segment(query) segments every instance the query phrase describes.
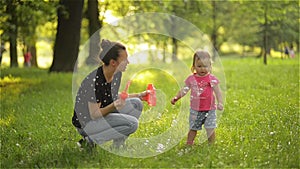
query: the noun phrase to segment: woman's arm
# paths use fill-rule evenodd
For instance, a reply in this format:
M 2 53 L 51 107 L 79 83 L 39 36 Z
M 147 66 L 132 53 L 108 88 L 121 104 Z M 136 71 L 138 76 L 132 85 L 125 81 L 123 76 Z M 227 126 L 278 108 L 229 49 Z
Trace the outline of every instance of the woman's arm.
M 120 109 L 125 105 L 125 101 L 121 99 L 118 99 L 112 103 L 106 106 L 107 107 L 100 108 L 101 104 L 102 103 L 96 103 L 88 102 L 88 106 L 91 118 L 94 120 L 95 119 L 103 117 L 116 110 Z
M 142 91 L 144 92 L 138 93 L 129 94 L 128 97 L 131 98 L 137 97 L 141 99 L 141 101 L 143 97 L 147 95 L 147 91 Z

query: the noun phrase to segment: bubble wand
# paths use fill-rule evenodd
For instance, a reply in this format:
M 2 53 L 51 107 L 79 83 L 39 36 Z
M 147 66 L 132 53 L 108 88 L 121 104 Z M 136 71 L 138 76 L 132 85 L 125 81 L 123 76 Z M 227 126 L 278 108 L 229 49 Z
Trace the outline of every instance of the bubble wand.
M 148 84 L 146 91 L 147 92 L 145 96 L 142 97 L 142 100 L 147 102 L 149 106 L 156 106 L 156 93 L 155 88 L 153 84 Z M 127 91 L 131 83 L 131 81 L 128 81 L 125 88 L 121 93 L 120 95 L 121 99 L 126 100 L 128 98 L 128 94 Z
M 121 99 L 125 100 L 126 99 L 128 98 L 128 94 L 127 91 L 130 85 L 131 81 L 128 81 L 125 88 L 121 93 L 120 95 Z

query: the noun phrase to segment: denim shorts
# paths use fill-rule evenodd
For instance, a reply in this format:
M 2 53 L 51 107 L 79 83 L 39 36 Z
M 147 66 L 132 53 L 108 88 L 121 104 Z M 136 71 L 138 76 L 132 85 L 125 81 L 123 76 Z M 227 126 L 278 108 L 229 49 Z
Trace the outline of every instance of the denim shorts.
M 204 123 L 204 127 L 207 128 L 215 128 L 217 127 L 216 120 L 216 112 L 215 110 L 205 111 L 196 111 L 192 109 L 190 109 L 190 115 L 189 119 L 190 129 L 193 130 L 202 130 L 202 126 Z

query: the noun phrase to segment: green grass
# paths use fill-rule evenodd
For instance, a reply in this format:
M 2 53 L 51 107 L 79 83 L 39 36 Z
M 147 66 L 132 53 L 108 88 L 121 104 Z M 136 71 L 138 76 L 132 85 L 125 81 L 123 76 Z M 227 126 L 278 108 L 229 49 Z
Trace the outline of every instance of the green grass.
M 248 58 L 240 59 L 224 58 L 222 60 L 226 77 L 226 101 L 225 110 L 220 119 L 217 130 L 217 142 L 212 146 L 198 143 L 193 147 L 185 147 L 185 137 L 180 143 L 165 153 L 146 158 L 130 158 L 119 156 L 97 147 L 94 151 L 80 150 L 75 144 L 80 138 L 71 123 L 71 119 L 73 107 L 72 92 L 72 74 L 62 73 L 50 74 L 45 70 L 30 68 L 1 69 L 1 79 L 0 83 L 1 91 L 1 116 L 0 120 L 1 132 L 1 168 L 79 168 L 83 167 L 88 168 L 92 167 L 101 168 L 167 168 L 171 167 L 182 168 L 200 167 L 211 168 L 222 168 L 226 167 L 235 168 L 252 168 L 256 167 L 271 168 L 299 168 L 299 70 L 299 60 L 269 59 L 269 65 L 263 65 L 261 60 Z M 149 129 L 154 135 L 166 130 L 165 126 L 170 124 L 172 119 L 167 115 L 176 113 L 178 107 L 172 107 L 168 104 L 154 126 L 146 122 L 142 124 L 139 129 L 132 137 L 144 136 L 150 134 Z M 169 76 L 165 75 L 167 80 L 155 81 L 159 88 L 171 84 L 175 84 Z M 170 88 L 166 94 L 167 104 L 170 97 L 176 93 Z M 144 88 L 133 83 L 133 87 L 139 89 Z M 143 118 L 155 118 L 151 114 Z

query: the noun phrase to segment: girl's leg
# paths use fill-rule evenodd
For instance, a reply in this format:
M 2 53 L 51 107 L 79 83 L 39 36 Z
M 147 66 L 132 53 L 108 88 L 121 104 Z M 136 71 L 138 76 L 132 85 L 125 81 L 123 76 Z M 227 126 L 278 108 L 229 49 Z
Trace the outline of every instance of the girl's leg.
M 197 133 L 197 131 L 195 130 L 191 130 L 188 132 L 187 145 L 193 145 L 194 143 L 194 138 L 196 137 Z
M 216 122 L 217 118 L 216 111 L 214 110 L 210 110 L 208 113 L 208 115 L 205 121 L 204 127 L 205 127 L 207 134 L 208 142 L 210 143 L 214 143 L 216 137 L 215 130 L 216 126 L 217 128 L 217 124 Z
M 188 133 L 187 143 L 185 144 L 189 145 L 193 145 L 194 144 L 194 140 L 197 134 L 197 130 L 201 130 L 202 127 L 201 120 L 199 120 L 200 116 L 199 115 L 200 112 L 196 111 L 192 109 L 190 109 L 189 124 L 190 129 Z
M 215 129 L 213 128 L 206 128 L 207 136 L 208 137 L 208 141 L 210 144 L 214 143 L 216 135 L 215 133 Z

